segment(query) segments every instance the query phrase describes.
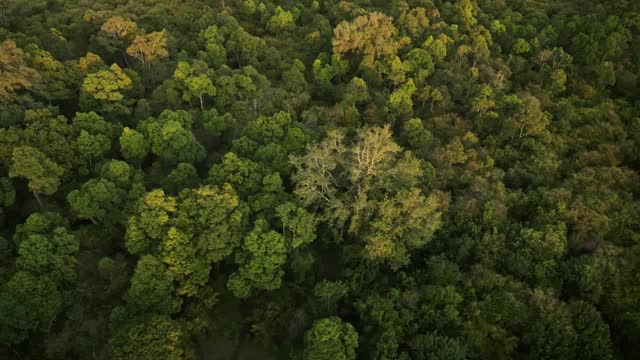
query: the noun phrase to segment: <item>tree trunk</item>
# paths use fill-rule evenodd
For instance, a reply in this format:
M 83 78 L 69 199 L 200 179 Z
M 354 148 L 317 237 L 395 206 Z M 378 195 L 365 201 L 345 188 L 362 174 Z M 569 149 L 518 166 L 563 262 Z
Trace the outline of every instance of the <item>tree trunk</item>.
M 203 94 L 199 95 L 201 110 L 201 111 L 205 111 L 204 110 L 203 95 L 201 95 Z
M 124 62 L 126 67 L 129 68 L 129 65 L 127 56 L 124 50 L 122 49 L 120 49 L 120 51 L 123 57 Z
M 36 199 L 39 204 L 41 210 L 43 207 L 43 205 L 41 200 L 37 192 L 38 191 L 32 191 Z

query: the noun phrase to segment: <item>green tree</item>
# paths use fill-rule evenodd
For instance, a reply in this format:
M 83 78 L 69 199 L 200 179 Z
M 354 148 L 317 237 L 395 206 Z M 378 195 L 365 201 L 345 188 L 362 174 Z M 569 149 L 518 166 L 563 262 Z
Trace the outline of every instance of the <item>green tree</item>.
M 14 204 L 16 195 L 15 189 L 10 179 L 5 177 L 0 177 L 0 206 L 4 207 L 8 207 Z
M 613 351 L 609 327 L 607 323 L 605 323 L 600 314 L 592 304 L 581 300 L 569 303 L 569 309 L 571 314 L 573 325 L 577 333 L 577 350 L 576 357 L 582 359 L 611 359 L 615 358 Z
M 60 178 L 64 172 L 62 168 L 37 149 L 27 146 L 22 146 L 14 148 L 12 157 L 13 163 L 9 170 L 10 177 L 24 177 L 29 181 L 28 188 L 33 193 L 42 208 L 42 202 L 38 194 L 43 194 L 52 195 L 57 191 L 60 184 Z
M 274 290 L 280 288 L 284 274 L 283 265 L 285 264 L 287 256 L 287 249 L 282 235 L 270 229 L 269 224 L 263 220 L 257 220 L 252 230 L 245 238 L 242 246 L 243 252 L 236 254 L 236 261 L 240 265 L 238 271 L 230 276 L 227 286 L 234 295 L 240 298 L 245 298 L 249 296 L 254 288 L 269 290 Z
M 203 159 L 205 155 L 204 148 L 199 144 L 191 130 L 192 124 L 192 118 L 190 114 L 183 110 L 173 111 L 165 110 L 156 118 L 150 118 L 141 122 L 138 127 L 138 130 L 150 144 L 151 153 L 157 156 L 165 163 L 170 165 L 181 162 L 194 163 Z
M 6 290 L 0 292 L 0 325 L 0 337 L 4 344 L 18 344 L 25 340 L 31 331 L 47 332 L 51 327 L 58 313 L 62 310 L 63 302 L 62 295 L 56 285 L 56 280 L 46 276 L 36 276 L 20 270 L 14 274 L 6 284 Z
M 417 89 L 413 80 L 409 79 L 408 81 L 390 94 L 386 109 L 391 115 L 405 117 L 413 115 L 413 102 L 412 98 L 415 93 Z
M 546 113 L 542 109 L 540 100 L 534 96 L 529 94 L 525 94 L 520 98 L 521 102 L 520 108 L 513 118 L 515 127 L 517 127 L 518 137 L 522 138 L 528 135 L 539 135 L 543 133 L 549 123 L 549 119 Z
M 72 210 L 78 218 L 91 220 L 94 224 L 101 223 L 119 222 L 121 218 L 120 214 L 127 195 L 124 190 L 119 188 L 112 182 L 102 178 L 100 179 L 92 179 L 83 184 L 80 189 L 71 191 L 67 196 L 67 200 Z
M 169 174 L 166 179 L 166 183 L 168 187 L 172 193 L 177 193 L 186 188 L 191 188 L 198 184 L 199 178 L 197 173 L 197 169 L 192 165 L 187 163 L 179 163 Z
M 151 255 L 144 255 L 138 261 L 131 279 L 131 284 L 126 294 L 126 299 L 129 305 L 141 313 L 155 312 L 161 314 L 171 314 L 179 311 L 181 304 L 180 299 L 176 298 L 172 275 L 158 259 Z
M 97 100 L 113 102 L 120 101 L 124 99 L 122 92 L 132 88 L 132 81 L 122 70 L 117 64 L 113 64 L 108 70 L 103 70 L 87 75 L 82 85 L 82 91 Z
M 520 38 L 518 38 L 514 44 L 513 47 L 513 52 L 518 55 L 520 55 L 528 53 L 531 51 L 531 47 L 529 43 L 524 39 Z
M 429 145 L 433 142 L 434 138 L 431 132 L 425 128 L 422 120 L 418 118 L 414 118 L 405 122 L 403 126 L 403 132 L 402 134 L 407 143 L 416 153 L 421 155 L 425 155 Z
M 211 25 L 200 32 L 199 36 L 204 47 L 204 51 L 199 52 L 199 58 L 205 61 L 210 66 L 213 68 L 217 68 L 227 63 L 227 52 L 224 43 L 224 37 L 221 32 L 223 32 L 215 25 Z
M 316 231 L 317 220 L 313 214 L 298 206 L 291 202 L 287 202 L 276 207 L 276 213 L 282 224 L 282 234 L 293 249 L 312 243 L 316 237 L 315 229 Z
M 356 350 L 358 346 L 358 335 L 352 325 L 343 321 L 338 317 L 331 317 L 318 320 L 313 323 L 312 327 L 305 335 L 304 360 L 327 360 L 331 359 L 344 360 L 351 360 L 356 359 Z
M 137 254 L 152 253 L 166 265 L 177 284 L 177 295 L 194 296 L 208 280 L 212 264 L 220 261 L 231 254 L 240 245 L 244 232 L 247 209 L 230 185 L 226 184 L 220 188 L 208 186 L 182 191 L 177 198 L 165 195 L 162 190 L 155 190 L 148 193 L 142 198 L 134 214 L 128 221 L 125 243 L 130 253 Z
M 346 90 L 344 96 L 344 101 L 351 106 L 354 106 L 360 103 L 368 101 L 370 98 L 369 91 L 366 83 L 362 78 L 354 77 L 347 85 Z
M 408 53 L 405 60 L 405 66 L 407 67 L 407 71 L 415 83 L 416 87 L 422 87 L 426 85 L 428 78 L 434 73 L 434 62 L 432 57 L 428 51 L 419 48 L 415 48 Z
M 195 70 L 192 66 L 185 62 L 178 63 L 176 71 L 174 73 L 174 78 L 177 80 L 183 81 L 186 87 L 182 97 L 186 101 L 190 101 L 193 96 L 199 98 L 201 110 L 204 111 L 204 95 L 212 96 L 216 96 L 216 89 L 207 74 L 203 73 L 199 74 L 195 74 Z
M 271 32 L 275 34 L 279 34 L 285 31 L 292 31 L 295 27 L 295 21 L 293 16 L 291 12 L 286 10 L 279 6 L 278 5 L 275 9 L 274 13 L 268 21 L 267 24 L 267 29 Z
M 163 359 L 172 360 L 193 359 L 194 355 L 189 350 L 187 342 L 188 336 L 184 325 L 180 322 L 173 320 L 167 316 L 159 315 L 150 315 L 139 318 L 136 318 L 121 326 L 117 330 L 109 340 L 107 352 L 109 358 L 116 360 L 144 360 Z
M 313 291 L 314 296 L 321 298 L 325 303 L 328 312 L 329 311 L 334 308 L 337 302 L 342 298 L 348 294 L 349 290 L 347 285 L 342 281 L 330 281 L 324 280 L 317 283 L 314 288 Z
M 52 280 L 62 284 L 72 283 L 76 278 L 76 255 L 79 250 L 79 243 L 75 236 L 66 229 L 63 217 L 56 213 L 34 213 L 21 225 L 17 226 L 14 240 L 18 246 L 18 257 L 16 261 L 16 266 L 19 270 L 28 272 L 35 275 L 49 276 Z
M 120 150 L 124 158 L 132 162 L 140 162 L 147 156 L 148 152 L 148 145 L 145 139 L 144 135 L 136 131 L 125 126 L 119 139 L 120 146 Z
M 447 200 L 438 194 L 431 194 L 428 198 L 421 194 L 419 190 L 415 189 L 409 192 L 400 192 L 396 197 L 381 202 L 378 206 L 377 213 L 370 223 L 371 231 L 365 238 L 366 243 L 365 250 L 368 257 L 375 260 L 386 260 L 395 268 L 409 264 L 409 255 L 412 250 L 421 248 L 431 241 L 433 233 L 442 226 L 441 211 Z

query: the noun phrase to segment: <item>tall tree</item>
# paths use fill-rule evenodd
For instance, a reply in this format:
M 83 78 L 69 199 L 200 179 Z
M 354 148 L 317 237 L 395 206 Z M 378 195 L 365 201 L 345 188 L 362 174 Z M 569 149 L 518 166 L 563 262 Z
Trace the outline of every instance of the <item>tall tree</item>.
M 303 358 L 306 360 L 327 360 L 331 359 L 348 360 L 352 360 L 356 359 L 356 350 L 358 346 L 358 335 L 352 325 L 343 321 L 338 317 L 331 317 L 318 320 L 313 323 L 312 327 L 305 335 L 305 345 Z
M 332 43 L 334 53 L 342 55 L 351 52 L 353 52 L 362 56 L 362 66 L 372 68 L 376 60 L 382 60 L 387 57 L 394 55 L 400 47 L 405 41 L 398 38 L 398 31 L 393 24 L 393 19 L 379 12 L 376 12 L 356 17 L 352 22 L 343 21 L 335 27 Z
M 0 103 L 13 99 L 17 91 L 24 89 L 31 89 L 36 85 L 40 75 L 31 67 L 27 63 L 24 51 L 18 47 L 14 41 L 6 40 L 0 46 L 0 66 L 2 70 L 0 73 Z
M 125 50 L 130 42 L 136 34 L 137 30 L 137 23 L 119 16 L 115 16 L 108 19 L 101 27 L 101 31 L 104 35 L 108 47 L 120 52 L 123 58 L 125 65 L 128 66 L 128 59 Z
M 127 49 L 127 54 L 141 61 L 142 65 L 146 65 L 151 69 L 152 64 L 163 58 L 167 58 L 169 55 L 167 47 L 167 33 L 165 29 L 164 31 L 150 33 L 146 35 L 136 35 L 136 36 L 131 44 Z
M 64 174 L 64 169 L 50 159 L 44 154 L 37 149 L 29 146 L 22 146 L 14 148 L 12 157 L 13 163 L 9 170 L 10 177 L 24 177 L 29 181 L 28 186 L 30 191 L 33 193 L 41 207 L 43 206 L 39 194 L 53 195 L 57 190 L 60 184 L 60 177 Z

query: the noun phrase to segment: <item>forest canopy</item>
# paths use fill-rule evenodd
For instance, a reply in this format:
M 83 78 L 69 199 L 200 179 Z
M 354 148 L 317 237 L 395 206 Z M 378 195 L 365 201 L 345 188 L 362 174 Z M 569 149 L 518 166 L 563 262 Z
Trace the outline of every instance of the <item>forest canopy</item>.
M 199 359 L 386 360 L 543 359 L 584 360 L 637 359 L 640 325 L 640 2 L 632 0 L 350 0 L 0 0 L 0 359 L 109 359 L 120 360 Z

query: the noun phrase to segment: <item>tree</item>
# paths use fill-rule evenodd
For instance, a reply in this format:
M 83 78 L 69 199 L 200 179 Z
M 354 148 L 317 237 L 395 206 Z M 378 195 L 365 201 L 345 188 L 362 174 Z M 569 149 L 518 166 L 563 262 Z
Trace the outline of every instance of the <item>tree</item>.
M 136 131 L 125 126 L 119 139 L 120 147 L 121 152 L 123 157 L 129 161 L 134 162 L 140 162 L 147 156 L 148 152 L 148 144 L 145 139 L 144 135 Z
M 434 141 L 433 136 L 431 132 L 425 128 L 422 120 L 418 118 L 414 118 L 405 122 L 403 126 L 403 134 L 402 134 L 410 148 L 414 150 L 417 154 L 422 155 L 426 154 L 427 147 Z
M 437 360 L 462 360 L 467 359 L 467 352 L 464 345 L 461 341 L 445 336 L 438 335 L 437 333 L 430 333 L 422 335 L 422 334 L 415 337 L 412 341 L 411 347 L 415 355 L 415 359 L 420 360 L 434 359 Z
M 432 56 L 425 50 L 418 48 L 412 50 L 407 54 L 405 64 L 407 71 L 415 83 L 417 87 L 423 87 L 427 84 L 427 79 L 431 76 L 434 71 L 434 62 Z
M 165 29 L 160 32 L 155 32 L 145 35 L 137 35 L 131 44 L 127 49 L 127 54 L 141 61 L 142 65 L 146 65 L 151 69 L 152 64 L 161 59 L 168 57 L 167 42 L 167 33 Z
M 357 141 L 352 145 L 345 144 L 343 134 L 336 131 L 330 132 L 325 140 L 309 148 L 306 155 L 299 157 L 294 155 L 291 160 L 296 172 L 292 177 L 296 185 L 294 192 L 306 206 L 313 204 L 329 204 L 333 202 L 342 188 L 343 181 L 347 181 L 350 185 L 345 189 L 350 199 L 347 203 L 352 203 L 352 206 L 360 206 L 357 199 L 365 199 L 371 192 L 382 191 L 380 195 L 394 193 L 399 189 L 409 188 L 415 185 L 420 174 L 420 167 L 410 153 L 403 153 L 401 147 L 394 142 L 391 135 L 389 126 L 383 128 L 377 127 L 360 129 L 357 134 Z
M 457 9 L 461 20 L 463 25 L 467 30 L 471 30 L 478 22 L 475 16 L 477 12 L 477 9 L 475 5 L 472 0 L 460 0 L 457 5 Z
M 76 255 L 79 250 L 79 243 L 75 236 L 68 232 L 64 219 L 58 213 L 33 213 L 24 223 L 17 226 L 14 238 L 17 248 L 16 271 L 0 291 L 0 338 L 6 344 L 16 344 L 22 342 L 32 330 L 48 332 L 63 306 L 63 290 L 76 281 Z
M 135 35 L 137 31 L 137 23 L 119 16 L 109 18 L 102 26 L 101 30 L 105 35 L 106 42 L 108 47 L 119 50 L 122 56 L 125 64 L 128 66 L 128 60 L 125 51 L 127 45 Z
M 276 207 L 276 213 L 282 224 L 282 235 L 285 239 L 289 239 L 289 232 L 291 240 L 287 241 L 291 248 L 295 249 L 303 245 L 311 244 L 316 238 L 315 228 L 316 230 L 317 220 L 313 214 L 308 212 L 303 208 L 296 205 L 290 202 L 287 202 Z
M 199 35 L 205 50 L 199 53 L 200 59 L 204 60 L 207 64 L 213 68 L 216 68 L 227 63 L 227 52 L 224 45 L 224 37 L 221 33 L 220 29 L 216 26 L 212 25 L 201 31 Z
M 601 359 L 606 360 L 615 358 L 613 351 L 609 327 L 607 323 L 602 319 L 601 315 L 593 305 L 581 300 L 569 303 L 569 309 L 572 318 L 573 326 L 576 330 L 578 336 L 576 350 L 577 348 L 576 358 L 583 359 Z
M 528 358 L 535 359 L 549 359 L 573 357 L 575 353 L 577 336 L 575 330 L 572 325 L 568 306 L 551 296 L 538 289 L 534 289 L 531 295 L 531 305 L 532 321 L 522 337 L 522 345 L 526 347 Z
M 212 264 L 220 261 L 233 253 L 234 249 L 240 245 L 244 232 L 247 210 L 230 185 L 226 184 L 220 188 L 208 186 L 182 191 L 177 198 L 165 195 L 163 190 L 155 190 L 147 193 L 141 200 L 134 214 L 128 221 L 125 243 L 131 254 L 153 254 L 164 263 L 177 285 L 176 294 L 186 296 L 194 296 L 208 280 Z
M 422 167 L 416 159 L 393 141 L 389 127 L 361 129 L 357 134 L 356 142 L 350 146 L 344 143 L 344 135 L 334 131 L 322 142 L 309 148 L 306 156 L 290 158 L 296 170 L 292 177 L 295 184 L 294 192 L 306 207 L 319 207 L 324 210 L 321 219 L 328 222 L 339 234 L 337 238 L 342 239 L 342 227 L 348 224 L 348 232 L 364 240 L 366 257 L 375 262 L 387 261 L 395 268 L 408 264 L 411 251 L 423 247 L 430 241 L 433 234 L 441 225 L 440 217 L 447 204 L 447 199 L 443 194 L 435 193 L 425 196 L 415 186 L 422 173 Z M 409 217 L 413 219 L 409 223 L 416 224 L 416 228 L 405 223 Z
M 413 102 L 412 98 L 417 90 L 416 86 L 412 79 L 409 79 L 407 82 L 395 90 L 390 94 L 386 109 L 390 114 L 403 117 L 407 117 L 413 115 Z
M 117 64 L 113 64 L 108 70 L 103 70 L 87 75 L 82 85 L 82 91 L 96 99 L 105 101 L 114 102 L 124 99 L 122 92 L 132 88 L 132 81 L 122 70 Z
M 10 40 L 5 40 L 0 46 L 0 65 L 2 68 L 0 75 L 0 103 L 8 101 L 13 99 L 17 91 L 24 89 L 33 89 L 39 79 L 39 75 L 33 68 L 29 67 L 26 61 L 26 57 L 24 51 L 16 46 L 16 43 Z
M 354 77 L 347 85 L 346 90 L 344 96 L 344 101 L 351 106 L 354 106 L 360 103 L 368 101 L 370 98 L 369 91 L 366 83 L 362 78 Z
M 258 64 L 258 57 L 267 47 L 266 42 L 264 39 L 253 36 L 240 27 L 238 27 L 230 34 L 225 45 L 229 55 L 240 67 L 248 65 L 257 66 Z
M 526 94 L 521 97 L 522 104 L 520 109 L 514 119 L 519 131 L 519 138 L 522 138 L 528 135 L 541 135 L 546 129 L 546 127 L 549 123 L 549 118 L 543 111 L 541 108 L 541 104 L 539 99 L 529 94 Z
M 442 224 L 441 211 L 446 204 L 446 199 L 440 194 L 435 193 L 426 197 L 420 194 L 419 190 L 415 189 L 410 192 L 401 192 L 394 198 L 382 201 L 378 206 L 377 213 L 370 223 L 371 231 L 365 238 L 366 243 L 365 250 L 368 258 L 378 261 L 388 261 L 393 269 L 409 264 L 410 260 L 409 255 L 412 250 L 421 248 L 431 241 L 433 234 Z
M 18 344 L 25 340 L 31 331 L 40 331 L 45 332 L 49 330 L 59 312 L 61 311 L 63 304 L 62 294 L 57 288 L 55 279 L 47 276 L 38 276 L 18 270 L 9 280 L 6 284 L 6 290 L 0 292 L 0 330 L 0 339 L 6 344 Z
M 317 283 L 314 288 L 313 291 L 314 296 L 321 298 L 324 300 L 327 310 L 328 311 L 335 307 L 336 303 L 349 292 L 348 286 L 342 281 L 330 281 L 324 280 Z
M 616 82 L 616 78 L 614 65 L 609 61 L 603 63 L 599 66 L 598 73 L 598 78 L 597 82 L 599 87 L 603 88 L 614 85 Z
M 179 311 L 181 304 L 181 300 L 175 297 L 175 290 L 173 282 L 173 276 L 159 260 L 151 255 L 144 255 L 138 261 L 131 279 L 131 284 L 127 292 L 126 297 L 127 303 L 137 311 L 144 314 L 151 312 L 168 315 Z
M 414 39 L 419 41 L 428 28 L 430 24 L 430 20 L 427 14 L 427 10 L 422 7 L 416 7 L 418 8 L 413 8 L 408 11 L 403 12 L 400 17 L 400 27 Z
M 127 231 L 125 237 L 125 245 L 129 253 L 136 255 L 152 252 L 167 232 L 169 228 L 170 215 L 176 211 L 176 198 L 166 196 L 162 190 L 154 190 L 144 195 L 145 196 L 138 202 L 135 214 L 128 218 Z
M 151 153 L 157 156 L 166 164 L 171 165 L 181 162 L 194 163 L 203 159 L 205 155 L 204 148 L 199 144 L 191 130 L 192 122 L 192 118 L 190 114 L 183 110 L 173 111 L 165 110 L 156 118 L 149 118 L 141 122 L 138 126 L 138 130 L 149 143 Z M 140 150 L 137 140 L 137 135 L 133 134 L 124 138 L 128 140 L 132 140 L 131 145 L 136 144 L 136 149 Z M 142 154 L 139 151 L 137 155 Z
M 267 23 L 267 28 L 271 33 L 279 34 L 284 31 L 292 31 L 295 27 L 295 21 L 293 16 L 291 12 L 285 10 L 281 7 L 277 6 L 274 13 Z
M 269 224 L 263 220 L 257 220 L 254 225 L 253 229 L 245 238 L 242 246 L 243 252 L 236 255 L 236 260 L 240 265 L 238 271 L 230 276 L 227 286 L 234 295 L 240 298 L 245 298 L 249 296 L 254 288 L 269 290 L 274 290 L 280 288 L 284 272 L 282 268 L 286 260 L 287 251 L 283 236 L 270 229 Z
M 163 359 L 172 360 L 191 359 L 193 356 L 188 349 L 187 344 L 188 337 L 183 324 L 173 320 L 170 317 L 161 315 L 150 315 L 136 318 L 117 328 L 117 330 L 109 340 L 108 347 L 108 352 L 109 358 L 116 360 L 146 360 Z
M 513 47 L 513 52 L 518 55 L 520 55 L 528 53 L 531 51 L 531 47 L 529 43 L 524 39 L 520 38 L 518 38 L 514 44 Z
M 78 82 L 84 74 L 76 67 L 66 66 L 61 62 L 55 59 L 51 53 L 31 43 L 24 48 L 30 64 L 39 74 L 39 86 L 33 89 L 38 94 L 49 100 L 69 100 L 74 98 L 76 94 Z
M 126 192 L 118 187 L 112 182 L 105 179 L 93 179 L 88 181 L 78 190 L 71 191 L 67 196 L 67 200 L 71 208 L 78 218 L 91 220 L 94 224 L 115 222 L 119 221 L 121 217 L 119 214 L 123 205 L 126 200 Z
M 87 52 L 87 54 L 78 60 L 78 65 L 84 74 L 91 73 L 95 72 L 101 68 L 105 67 L 105 64 L 102 58 L 98 55 L 91 52 Z
M 201 110 L 205 111 L 204 110 L 204 101 L 203 99 L 204 95 L 215 96 L 216 92 L 212 82 L 206 75 L 202 74 L 197 76 L 188 78 L 185 81 L 186 84 L 190 92 L 199 98 L 200 102 Z
M 100 177 L 115 184 L 122 189 L 128 189 L 132 187 L 136 181 L 140 180 L 133 168 L 133 167 L 126 162 L 121 160 L 109 160 L 103 164 L 100 170 Z
M 219 114 L 215 108 L 202 112 L 201 121 L 204 128 L 206 130 L 213 135 L 218 136 L 222 135 L 224 131 L 232 129 L 235 121 L 230 113 L 226 113 L 223 115 Z
M 441 62 L 444 61 L 448 53 L 448 46 L 454 43 L 454 39 L 445 34 L 439 34 L 437 38 L 430 36 L 424 41 L 423 47 L 427 49 L 434 58 Z
M 305 93 L 309 90 L 309 86 L 305 78 L 305 65 L 299 59 L 295 59 L 292 64 L 290 69 L 282 73 L 282 78 L 283 84 L 286 90 L 291 93 L 296 94 L 300 94 Z
M 93 112 L 84 113 L 78 112 L 72 120 L 73 128 L 77 130 L 84 131 L 93 136 L 100 137 L 99 142 L 108 142 L 109 148 L 112 140 L 114 140 L 118 133 L 119 125 L 107 121 L 101 116 Z M 107 146 L 102 144 L 101 144 L 103 146 Z
M 111 141 L 103 135 L 99 134 L 95 135 L 91 134 L 85 130 L 81 130 L 79 136 L 77 140 L 77 146 L 80 154 L 91 164 L 94 159 L 98 159 L 103 158 L 106 153 L 111 149 Z
M 332 359 L 341 360 L 352 360 L 356 359 L 356 350 L 358 346 L 358 335 L 352 325 L 343 321 L 338 317 L 331 317 L 317 320 L 313 323 L 312 327 L 305 335 L 305 342 L 303 360 L 328 360 Z
M 250 160 L 239 157 L 234 153 L 231 152 L 224 155 L 223 159 L 221 164 L 214 164 L 209 171 L 209 181 L 214 184 L 219 185 L 226 183 L 231 184 L 238 192 L 244 196 L 251 194 L 256 194 L 260 191 L 265 171 L 260 165 Z
M 62 284 L 72 283 L 76 278 L 76 254 L 79 250 L 79 243 L 75 236 L 68 232 L 62 217 L 56 213 L 34 213 L 21 225 L 17 226 L 14 240 L 18 245 L 18 257 L 16 261 L 16 266 L 19 270 L 28 272 L 35 275 L 48 275 L 52 280 Z
M 186 86 L 186 90 L 182 96 L 183 100 L 188 101 L 193 97 L 199 98 L 201 110 L 204 111 L 204 95 L 215 96 L 216 94 L 216 90 L 210 78 L 205 74 L 195 75 L 193 69 L 188 63 L 180 62 L 174 74 L 174 78 L 178 80 L 183 81 Z
M 197 169 L 192 165 L 187 163 L 179 163 L 169 174 L 166 179 L 166 186 L 170 189 L 172 193 L 179 193 L 183 189 L 187 188 L 191 188 L 198 184 L 199 178 L 197 173 Z
M 9 207 L 14 204 L 16 195 L 16 193 L 12 183 L 10 179 L 5 177 L 0 177 L 0 207 Z
M 64 172 L 63 168 L 49 159 L 48 157 L 37 149 L 29 146 L 22 146 L 14 148 L 12 158 L 13 163 L 9 170 L 9 176 L 14 177 L 25 177 L 29 181 L 28 188 L 33 193 L 42 208 L 42 203 L 38 194 L 52 195 L 57 191 L 60 184 L 60 178 Z
M 351 52 L 357 53 L 362 56 L 362 66 L 366 67 L 373 68 L 375 61 L 383 59 L 396 54 L 403 42 L 398 39 L 398 30 L 394 27 L 392 18 L 378 12 L 368 14 L 356 17 L 352 22 L 343 21 L 335 27 L 332 43 L 334 53 L 341 55 Z

